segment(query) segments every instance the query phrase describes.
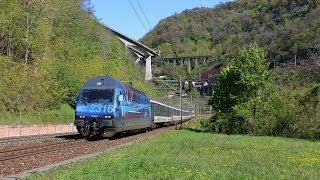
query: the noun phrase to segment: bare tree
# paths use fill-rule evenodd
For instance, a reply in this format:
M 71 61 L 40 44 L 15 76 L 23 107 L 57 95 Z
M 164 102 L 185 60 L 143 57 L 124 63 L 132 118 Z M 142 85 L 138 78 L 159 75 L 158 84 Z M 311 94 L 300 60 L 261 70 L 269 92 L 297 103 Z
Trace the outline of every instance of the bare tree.
M 306 77 L 312 81 L 313 82 L 320 83 L 320 56 L 319 52 L 315 51 L 316 52 L 309 52 L 307 57 L 303 60 L 302 59 L 303 63 L 304 61 L 303 66 L 300 66 L 299 69 L 302 75 Z

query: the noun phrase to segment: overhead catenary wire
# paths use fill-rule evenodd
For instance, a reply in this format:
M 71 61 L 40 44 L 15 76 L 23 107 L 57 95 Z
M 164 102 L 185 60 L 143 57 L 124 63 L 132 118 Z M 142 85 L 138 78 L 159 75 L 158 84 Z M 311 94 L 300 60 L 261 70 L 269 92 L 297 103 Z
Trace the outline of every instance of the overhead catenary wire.
M 201 0 L 198 2 L 200 5 L 200 7 L 205 7 L 202 2 L 202 0 Z
M 128 0 L 131 6 L 139 20 L 145 29 L 147 33 L 148 31 L 145 25 L 141 19 L 135 8 L 132 3 L 131 0 Z
M 139 0 L 136 0 L 137 3 L 140 9 L 144 16 L 144 17 L 146 20 L 150 28 L 151 31 L 152 27 L 150 22 L 147 17 L 140 4 Z

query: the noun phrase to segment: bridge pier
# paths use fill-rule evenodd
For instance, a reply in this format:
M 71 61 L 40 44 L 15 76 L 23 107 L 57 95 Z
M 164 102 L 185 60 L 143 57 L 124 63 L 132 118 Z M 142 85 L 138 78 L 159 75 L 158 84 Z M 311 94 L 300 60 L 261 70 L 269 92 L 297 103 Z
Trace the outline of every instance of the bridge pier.
M 180 62 L 180 67 L 182 68 L 184 65 L 184 59 L 181 59 Z
M 200 64 L 206 63 L 207 61 L 212 59 L 212 56 L 193 56 L 189 57 L 177 57 L 167 58 L 163 58 L 164 61 L 171 63 L 173 63 L 174 66 L 179 65 L 181 67 L 182 67 L 187 63 L 189 62 L 191 66 L 191 68 L 195 68 L 196 67 Z
M 106 26 L 106 28 L 107 30 L 112 32 L 121 42 L 123 42 L 127 50 L 131 51 L 136 57 L 137 58 L 134 63 L 135 63 L 136 66 L 139 63 L 143 64 L 144 62 L 145 68 L 145 80 L 148 81 L 152 79 L 152 70 L 151 65 L 152 57 L 159 56 L 161 52 L 157 52 L 151 49 L 145 45 L 117 31 L 111 28 Z
M 142 56 L 139 54 L 135 52 L 133 53 L 135 54 L 137 58 L 134 63 L 136 65 L 140 62 L 143 57 L 144 56 Z M 126 46 L 126 48 L 127 48 L 127 47 Z
M 145 63 L 146 61 L 145 76 L 145 80 L 148 81 L 152 79 L 152 72 L 151 63 L 152 55 L 148 54 L 150 55 L 146 58 Z

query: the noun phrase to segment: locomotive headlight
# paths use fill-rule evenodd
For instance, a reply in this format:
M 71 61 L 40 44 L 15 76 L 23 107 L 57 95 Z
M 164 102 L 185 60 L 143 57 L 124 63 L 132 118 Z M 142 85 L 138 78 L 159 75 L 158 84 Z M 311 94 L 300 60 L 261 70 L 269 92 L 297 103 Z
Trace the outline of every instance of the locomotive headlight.
M 85 117 L 86 116 L 80 115 L 79 118 L 84 119 Z
M 111 119 L 111 116 L 105 116 L 105 119 Z

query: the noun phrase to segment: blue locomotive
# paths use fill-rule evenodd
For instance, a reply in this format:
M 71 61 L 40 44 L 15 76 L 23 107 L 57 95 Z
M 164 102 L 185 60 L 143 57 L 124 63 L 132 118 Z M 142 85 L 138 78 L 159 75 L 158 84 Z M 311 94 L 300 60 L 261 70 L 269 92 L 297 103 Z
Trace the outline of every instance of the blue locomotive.
M 180 110 L 152 100 L 145 93 L 134 88 L 110 76 L 100 76 L 88 80 L 81 88 L 77 97 L 77 101 L 74 124 L 81 135 L 85 137 L 102 136 L 107 137 L 111 137 L 118 133 L 143 129 L 150 129 L 163 124 L 173 123 L 180 120 Z M 192 117 L 188 111 L 183 111 L 183 121 Z

